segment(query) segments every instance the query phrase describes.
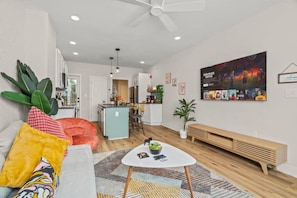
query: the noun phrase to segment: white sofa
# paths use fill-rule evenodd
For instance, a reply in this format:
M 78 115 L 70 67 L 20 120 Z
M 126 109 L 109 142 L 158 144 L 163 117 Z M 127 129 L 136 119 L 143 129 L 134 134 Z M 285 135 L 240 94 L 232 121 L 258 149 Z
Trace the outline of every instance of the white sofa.
M 64 158 L 60 178 L 60 185 L 57 190 L 57 194 L 56 194 L 55 198 L 81 198 L 85 197 L 90 198 L 97 198 L 96 189 L 96 184 L 94 168 L 93 161 L 93 157 L 90 145 L 88 143 L 83 145 L 68 146 L 68 155 Z
M 60 177 L 60 183 L 57 189 L 56 193 L 55 198 L 84 198 L 82 197 L 91 198 L 97 198 L 96 191 L 96 185 L 94 168 L 93 163 L 93 157 L 90 145 L 86 144 L 81 145 L 68 146 L 68 152 L 67 156 L 63 160 L 61 172 Z M 18 192 L 15 190 L 7 197 L 9 198 L 13 197 L 14 194 Z

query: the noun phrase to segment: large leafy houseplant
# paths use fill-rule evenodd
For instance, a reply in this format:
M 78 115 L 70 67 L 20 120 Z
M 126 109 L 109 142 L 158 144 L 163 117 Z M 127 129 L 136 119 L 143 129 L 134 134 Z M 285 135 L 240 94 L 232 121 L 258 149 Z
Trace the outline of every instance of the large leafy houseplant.
M 175 116 L 179 116 L 179 118 L 183 119 L 183 128 L 184 132 L 186 130 L 186 126 L 187 122 L 192 121 L 196 121 L 195 117 L 191 117 L 190 115 L 191 113 L 195 113 L 196 105 L 195 101 L 194 99 L 189 102 L 188 102 L 184 99 L 179 100 L 179 102 L 180 106 L 175 108 L 173 115 Z
M 2 77 L 6 79 L 18 88 L 20 92 L 9 91 L 5 91 L 1 92 L 1 96 L 12 101 L 20 103 L 29 107 L 35 106 L 36 107 L 45 113 L 49 115 L 56 115 L 58 111 L 58 104 L 56 98 L 51 98 L 52 94 L 52 81 L 48 78 L 43 79 L 39 81 L 35 74 L 28 65 L 22 63 L 21 61 L 17 60 L 17 81 L 3 72 L 1 72 Z

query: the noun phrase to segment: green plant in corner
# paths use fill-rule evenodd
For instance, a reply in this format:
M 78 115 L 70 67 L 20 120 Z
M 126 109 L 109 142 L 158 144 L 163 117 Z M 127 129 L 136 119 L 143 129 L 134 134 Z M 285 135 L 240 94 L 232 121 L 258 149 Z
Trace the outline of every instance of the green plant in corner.
M 180 106 L 175 108 L 173 115 L 175 116 L 179 116 L 179 118 L 183 118 L 183 128 L 184 132 L 186 130 L 186 126 L 187 122 L 192 121 L 196 121 L 195 117 L 190 117 L 190 113 L 195 113 L 196 105 L 195 101 L 194 99 L 189 102 L 188 102 L 184 99 L 180 99 L 179 102 Z
M 56 98 L 51 98 L 52 92 L 52 81 L 48 78 L 43 79 L 39 82 L 35 74 L 28 65 L 22 63 L 21 61 L 17 60 L 17 81 L 3 72 L 1 72 L 2 77 L 6 79 L 18 88 L 20 92 L 6 91 L 1 92 L 1 96 L 12 101 L 20 103 L 29 107 L 35 106 L 36 107 L 45 113 L 49 115 L 56 115 L 58 111 L 58 104 Z
M 156 85 L 156 95 L 157 103 L 162 103 L 164 91 L 163 85 Z

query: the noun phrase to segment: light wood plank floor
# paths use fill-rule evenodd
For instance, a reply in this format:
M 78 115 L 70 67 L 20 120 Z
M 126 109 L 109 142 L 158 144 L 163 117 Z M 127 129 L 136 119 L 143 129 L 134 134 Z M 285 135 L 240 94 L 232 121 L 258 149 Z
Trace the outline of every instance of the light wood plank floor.
M 145 126 L 145 136 L 142 132 L 135 130 L 130 130 L 130 137 L 126 139 L 114 140 L 108 140 L 103 137 L 99 129 L 98 134 L 100 140 L 98 148 L 96 152 L 103 152 L 135 147 L 143 143 L 144 139 L 151 137 L 155 140 L 158 140 L 173 145 L 195 157 L 198 162 L 234 183 L 257 197 L 274 198 L 297 198 L 297 178 L 292 177 L 274 170 L 269 170 L 269 174 L 268 176 L 262 173 L 260 165 L 257 163 L 205 143 L 199 141 L 191 142 L 190 136 L 188 139 L 180 139 L 178 133 L 162 126 Z

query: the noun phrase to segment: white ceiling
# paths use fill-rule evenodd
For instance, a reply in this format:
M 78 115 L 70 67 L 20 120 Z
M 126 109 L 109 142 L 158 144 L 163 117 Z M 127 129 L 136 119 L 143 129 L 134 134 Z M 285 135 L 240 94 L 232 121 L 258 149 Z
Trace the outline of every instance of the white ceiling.
M 177 26 L 177 30 L 173 32 L 169 32 L 157 17 L 152 16 L 136 26 L 131 26 L 132 22 L 143 14 L 149 10 L 146 8 L 119 0 L 24 0 L 26 8 L 37 10 L 48 12 L 51 19 L 57 35 L 57 46 L 61 51 L 66 61 L 71 61 L 110 65 L 109 57 L 116 57 L 116 53 L 115 48 L 120 48 L 119 57 L 119 66 L 144 68 L 156 64 L 161 60 L 174 54 L 184 49 L 198 44 L 212 35 L 225 29 L 265 9 L 282 0 L 205 0 L 205 8 L 203 11 L 191 12 L 172 12 L 167 14 Z M 75 15 L 79 16 L 81 20 L 77 22 L 70 20 L 70 15 Z M 181 36 L 182 40 L 176 41 L 173 39 L 176 36 Z M 69 44 L 71 40 L 76 41 L 77 45 L 74 46 Z M 72 54 L 74 51 L 79 53 L 78 57 Z M 178 1 L 176 0 L 166 0 L 165 2 Z M 139 61 L 146 61 L 142 66 Z M 142 0 L 149 3 L 149 0 Z

